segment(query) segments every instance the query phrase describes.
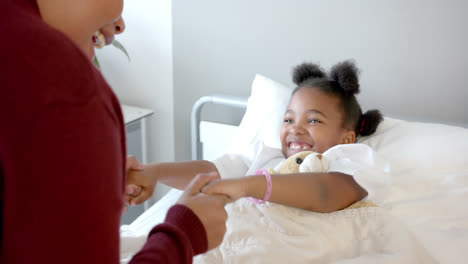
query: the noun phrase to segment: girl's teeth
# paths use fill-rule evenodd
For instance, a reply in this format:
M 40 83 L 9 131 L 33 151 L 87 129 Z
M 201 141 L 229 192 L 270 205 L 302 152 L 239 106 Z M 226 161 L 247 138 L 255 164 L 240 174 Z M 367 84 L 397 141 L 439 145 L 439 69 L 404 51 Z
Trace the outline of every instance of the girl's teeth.
M 290 145 L 290 149 L 295 150 L 306 150 L 310 149 L 310 146 L 306 145 L 292 144 Z

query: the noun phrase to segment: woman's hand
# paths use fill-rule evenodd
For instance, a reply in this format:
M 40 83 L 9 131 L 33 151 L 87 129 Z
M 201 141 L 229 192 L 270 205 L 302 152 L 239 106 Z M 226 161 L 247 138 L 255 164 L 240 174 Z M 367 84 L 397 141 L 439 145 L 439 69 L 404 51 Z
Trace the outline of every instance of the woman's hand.
M 216 173 L 209 173 L 207 174 L 198 174 L 187 187 L 177 203 L 185 205 L 195 213 L 205 228 L 208 242 L 208 250 L 216 247 L 222 242 L 226 229 L 227 212 L 224 207 L 227 203 L 232 201 L 225 195 L 216 194 L 210 195 L 203 194 L 201 190 L 211 181 L 219 177 Z
M 213 180 L 202 189 L 202 192 L 206 194 L 222 194 L 227 195 L 230 199 L 235 200 L 246 196 L 247 192 L 247 183 L 246 178 L 238 178 L 236 179 Z

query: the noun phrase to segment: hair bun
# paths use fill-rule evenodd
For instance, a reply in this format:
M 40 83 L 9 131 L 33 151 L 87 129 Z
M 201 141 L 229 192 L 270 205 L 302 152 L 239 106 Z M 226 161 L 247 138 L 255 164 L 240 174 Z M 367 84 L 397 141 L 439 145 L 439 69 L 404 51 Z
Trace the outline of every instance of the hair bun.
M 321 78 L 325 77 L 325 73 L 317 64 L 307 63 L 302 63 L 294 68 L 293 73 L 293 82 L 298 86 L 305 81 L 309 79 L 312 79 Z
M 359 129 L 359 134 L 363 136 L 367 136 L 373 134 L 376 130 L 378 125 L 383 121 L 383 117 L 380 111 L 378 110 L 369 110 L 361 116 L 358 126 L 361 126 L 357 128 Z
M 360 87 L 359 83 L 358 78 L 359 71 L 355 65 L 353 61 L 344 61 L 333 66 L 330 72 L 330 77 L 336 81 L 344 91 L 346 95 L 352 95 L 360 93 Z

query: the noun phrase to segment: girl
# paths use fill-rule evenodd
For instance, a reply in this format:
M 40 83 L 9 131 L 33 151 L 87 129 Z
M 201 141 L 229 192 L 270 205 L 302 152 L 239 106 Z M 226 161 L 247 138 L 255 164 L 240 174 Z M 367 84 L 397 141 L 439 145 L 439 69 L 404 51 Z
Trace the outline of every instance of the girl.
M 128 182 L 141 185 L 141 192 L 135 191 L 135 197 L 126 197 L 133 203 L 140 203 L 150 196 L 157 180 L 175 188 L 183 188 L 196 173 L 214 171 L 219 173 L 221 180 L 214 181 L 202 191 L 209 194 L 222 193 L 233 199 L 248 196 L 285 205 L 317 212 L 330 212 L 342 209 L 360 200 L 367 199 L 377 204 L 381 202 L 388 191 L 389 185 L 386 165 L 378 160 L 370 148 L 361 144 L 354 144 L 358 135 L 366 136 L 374 133 L 382 118 L 378 110 L 369 111 L 363 114 L 355 96 L 359 92 L 358 71 L 353 62 L 345 61 L 334 66 L 328 75 L 316 64 L 303 64 L 296 67 L 293 74 L 293 81 L 298 85 L 291 97 L 281 130 L 280 136 L 282 147 L 281 151 L 264 146 L 261 142 L 257 142 L 257 153 L 252 160 L 240 155 L 225 155 L 214 161 L 196 161 L 147 165 L 143 171 L 129 173 Z M 279 167 L 286 158 L 298 152 L 308 150 L 322 153 L 329 161 L 329 173 L 301 173 L 269 175 L 254 175 L 257 169 Z

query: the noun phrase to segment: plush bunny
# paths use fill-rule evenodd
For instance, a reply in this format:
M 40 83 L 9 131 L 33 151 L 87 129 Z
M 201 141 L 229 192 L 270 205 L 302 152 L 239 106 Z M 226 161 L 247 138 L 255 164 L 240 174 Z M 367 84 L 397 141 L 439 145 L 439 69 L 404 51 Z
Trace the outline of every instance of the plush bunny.
M 328 172 L 328 162 L 326 158 L 321 154 L 316 152 L 310 151 L 304 151 L 295 154 L 289 157 L 281 166 L 277 172 L 273 169 L 268 169 L 269 174 L 285 174 L 289 173 L 306 172 Z M 375 204 L 369 201 L 359 201 L 344 209 L 358 208 L 363 207 L 376 206 Z

